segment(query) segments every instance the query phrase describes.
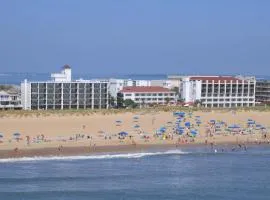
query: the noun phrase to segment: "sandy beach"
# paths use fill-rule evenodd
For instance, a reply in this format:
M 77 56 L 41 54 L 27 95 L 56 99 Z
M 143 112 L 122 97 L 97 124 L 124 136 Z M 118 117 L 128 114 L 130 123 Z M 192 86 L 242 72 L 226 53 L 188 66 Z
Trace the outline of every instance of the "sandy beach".
M 136 149 L 144 149 L 153 146 L 170 146 L 201 145 L 236 144 L 263 143 L 268 143 L 270 138 L 268 132 L 270 125 L 270 112 L 250 111 L 236 111 L 220 110 L 185 112 L 185 117 L 180 117 L 173 114 L 173 112 L 142 110 L 136 112 L 108 113 L 106 114 L 99 112 L 86 115 L 79 113 L 67 113 L 64 115 L 53 113 L 42 115 L 11 115 L 7 114 L 0 119 L 0 151 L 0 158 L 29 156 L 68 155 L 72 155 L 101 152 L 128 151 Z M 176 130 L 177 126 L 182 126 L 184 132 L 180 135 Z M 190 123 L 190 127 L 186 127 L 186 122 Z M 164 131 L 160 133 L 162 127 Z M 252 121 L 251 125 L 247 124 Z

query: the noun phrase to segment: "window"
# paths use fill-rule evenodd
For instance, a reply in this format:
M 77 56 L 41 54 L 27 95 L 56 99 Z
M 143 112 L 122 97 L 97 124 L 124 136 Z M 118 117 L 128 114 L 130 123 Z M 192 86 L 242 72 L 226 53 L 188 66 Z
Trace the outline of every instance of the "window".
M 125 96 L 132 96 L 132 94 L 125 94 Z

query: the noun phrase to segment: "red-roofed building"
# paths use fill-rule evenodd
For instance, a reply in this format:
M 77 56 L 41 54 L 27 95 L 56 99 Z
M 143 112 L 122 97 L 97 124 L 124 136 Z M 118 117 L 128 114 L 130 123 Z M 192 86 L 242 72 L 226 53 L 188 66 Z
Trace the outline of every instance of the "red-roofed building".
M 198 101 L 202 103 L 200 104 L 205 107 L 247 107 L 255 105 L 255 90 L 256 82 L 255 77 L 248 77 L 216 76 L 188 76 L 182 78 L 180 89 L 180 97 L 186 101 L 184 102 L 194 102 Z
M 173 104 L 176 103 L 176 93 L 166 88 L 161 87 L 157 86 L 145 86 L 137 87 L 134 86 L 130 87 L 124 87 L 118 94 L 119 97 L 123 98 L 123 100 L 131 99 L 132 100 L 136 103 L 140 105 L 155 104 L 164 104 L 162 105 L 169 103 Z

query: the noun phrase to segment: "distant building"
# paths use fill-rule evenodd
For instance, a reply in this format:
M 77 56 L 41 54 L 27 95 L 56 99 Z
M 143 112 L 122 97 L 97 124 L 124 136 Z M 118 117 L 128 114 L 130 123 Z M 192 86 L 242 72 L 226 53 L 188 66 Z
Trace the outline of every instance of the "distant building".
M 138 87 L 145 86 L 149 86 L 151 85 L 151 81 L 149 80 L 141 80 L 123 79 L 109 79 L 109 92 L 112 97 L 117 98 L 117 93 L 125 87 L 129 87 L 133 86 Z
M 21 101 L 19 93 L 15 91 L 7 91 L 1 90 L 0 93 L 0 109 L 22 109 Z
M 175 87 L 172 83 L 172 81 L 170 80 L 151 80 L 150 82 L 152 83 L 149 85 L 153 86 L 157 86 L 166 88 L 171 89 Z
M 256 102 L 260 103 L 269 104 L 270 104 L 270 80 L 257 80 L 256 83 L 256 92 L 255 94 L 256 98 Z
M 32 110 L 41 109 L 45 110 L 52 109 L 95 109 L 108 108 L 109 105 L 108 100 L 108 90 L 109 82 L 105 80 L 81 80 L 71 81 L 71 70 L 70 66 L 66 65 L 62 69 L 61 73 L 57 74 L 57 73 L 51 75 L 52 79 L 51 81 L 33 82 L 28 82 L 26 79 L 21 85 L 21 98 L 23 109 L 28 110 Z
M 130 99 L 141 106 L 142 105 L 157 104 L 161 104 L 163 105 L 169 103 L 173 104 L 176 103 L 176 96 L 175 92 L 169 90 L 169 89 L 157 86 L 136 87 L 135 87 L 131 86 L 132 87 L 125 87 L 121 90 L 119 91 L 118 96 L 122 98 L 125 100 Z
M 205 107 L 247 107 L 255 105 L 255 89 L 256 81 L 254 77 L 247 77 L 215 76 L 186 76 L 188 77 L 183 77 L 181 83 L 180 98 L 184 99 L 186 104 L 198 102 Z

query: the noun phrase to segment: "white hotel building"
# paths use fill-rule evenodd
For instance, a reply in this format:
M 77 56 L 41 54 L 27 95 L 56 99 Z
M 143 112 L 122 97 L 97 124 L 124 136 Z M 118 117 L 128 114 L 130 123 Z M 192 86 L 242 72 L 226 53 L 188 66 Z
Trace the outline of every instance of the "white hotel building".
M 199 101 L 203 107 L 249 107 L 255 105 L 255 92 L 256 82 L 255 77 L 248 77 L 216 76 L 187 76 L 182 78 L 180 85 L 180 98 L 184 99 L 185 103 L 190 104 L 194 103 L 195 101 Z
M 21 85 L 21 101 L 23 109 L 28 110 L 36 110 L 41 109 L 43 110 L 52 109 L 104 109 L 109 107 L 108 98 L 108 90 L 109 82 L 101 80 L 81 80 L 71 81 L 71 70 L 70 66 L 66 65 L 62 67 L 61 73 L 51 74 L 52 81 L 34 82 L 28 82 L 26 79 Z
M 161 87 L 157 86 L 144 86 L 140 87 L 125 87 L 118 93 L 118 97 L 123 98 L 123 100 L 131 99 L 132 100 L 136 103 L 140 105 L 155 104 L 161 104 L 163 105 L 169 103 L 173 104 L 176 103 L 176 93 L 166 88 Z

